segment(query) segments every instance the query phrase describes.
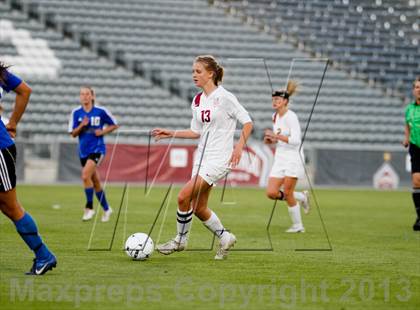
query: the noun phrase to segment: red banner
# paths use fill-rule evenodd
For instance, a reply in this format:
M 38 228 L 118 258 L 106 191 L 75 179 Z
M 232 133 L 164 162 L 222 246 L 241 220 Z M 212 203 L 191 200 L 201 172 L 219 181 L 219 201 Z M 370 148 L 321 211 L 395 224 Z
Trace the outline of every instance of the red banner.
M 148 152 L 148 145 L 111 144 L 107 144 L 107 154 L 100 166 L 99 170 L 102 180 L 106 180 L 109 182 L 145 182 L 147 176 L 148 183 L 186 183 L 191 177 L 194 154 L 196 147 L 195 145 L 151 145 Z M 237 184 L 258 185 L 261 175 L 262 163 L 263 159 L 259 157 L 255 151 L 249 147 L 244 150 L 240 163 L 237 168 L 231 171 L 228 176 L 228 180 L 232 185 Z

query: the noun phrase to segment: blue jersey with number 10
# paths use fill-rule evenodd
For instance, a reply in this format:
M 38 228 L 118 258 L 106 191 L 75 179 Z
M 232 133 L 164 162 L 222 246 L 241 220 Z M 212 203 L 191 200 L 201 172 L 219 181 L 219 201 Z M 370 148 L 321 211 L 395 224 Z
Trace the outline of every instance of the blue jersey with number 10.
M 106 108 L 102 107 L 94 106 L 88 113 L 81 106 L 72 111 L 69 123 L 69 132 L 72 132 L 76 128 L 77 128 L 84 118 L 84 117 L 88 117 L 89 121 L 88 125 L 84 127 L 79 136 L 79 154 L 80 158 L 85 158 L 89 156 L 89 154 L 98 153 L 105 154 L 105 145 L 103 136 L 96 136 L 95 131 L 99 129 L 103 129 L 104 125 L 116 125 L 117 123 L 114 117 Z
M 22 80 L 18 77 L 11 73 L 7 71 L 5 71 L 3 78 L 3 82 L 0 78 L 0 102 L 1 102 L 3 91 L 4 89 L 7 93 L 8 92 L 17 88 L 22 82 Z M 14 142 L 11 138 L 3 122 L 1 120 L 0 122 L 0 149 L 6 148 L 14 144 Z

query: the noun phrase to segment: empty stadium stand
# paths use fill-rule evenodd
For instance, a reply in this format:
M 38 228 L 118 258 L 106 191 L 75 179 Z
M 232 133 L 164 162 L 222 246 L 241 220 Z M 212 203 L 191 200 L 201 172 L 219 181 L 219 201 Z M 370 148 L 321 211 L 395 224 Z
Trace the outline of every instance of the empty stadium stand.
M 259 137 L 262 129 L 271 126 L 271 89 L 284 86 L 288 78 L 297 79 L 301 84 L 301 90 L 291 103 L 291 108 L 297 112 L 303 127 L 311 120 L 306 137 L 307 143 L 313 146 L 355 146 L 367 148 L 398 145 L 403 136 L 403 100 L 386 95 L 381 88 L 369 86 L 366 82 L 351 76 L 345 71 L 329 66 L 324 77 L 327 61 L 323 53 L 313 54 L 277 37 L 277 33 L 271 33 L 272 26 L 265 28 L 265 22 L 256 25 L 255 13 L 269 25 L 274 22 L 290 25 L 290 29 L 311 29 L 305 22 L 296 25 L 282 20 L 282 15 L 272 16 L 268 8 L 277 9 L 277 1 L 259 1 L 261 7 L 254 6 L 253 1 L 216 2 L 214 7 L 204 0 L 37 0 L 0 0 L 0 19 L 11 20 L 16 28 L 28 30 L 36 38 L 44 38 L 60 61 L 61 66 L 57 77 L 48 79 L 28 78 L 35 90 L 32 101 L 21 128 L 28 136 L 42 138 L 47 135 L 64 138 L 67 127 L 68 115 L 77 102 L 80 85 L 89 84 L 97 88 L 98 98 L 116 114 L 123 128 L 149 129 L 159 125 L 178 129 L 188 127 L 190 118 L 189 103 L 192 96 L 197 90 L 191 86 L 191 67 L 194 57 L 200 54 L 212 54 L 221 59 L 226 69 L 225 86 L 236 94 L 241 102 L 250 112 L 256 124 L 255 136 Z M 12 45 L 6 42 L 1 47 L 5 46 L 5 54 L 17 54 Z M 290 8 L 284 11 L 294 15 L 294 1 L 289 1 Z M 343 49 L 344 56 L 352 51 Z M 289 34 L 286 26 L 280 30 Z M 325 1 L 313 1 L 321 5 Z M 126 139 L 134 136 L 126 133 Z M 305 8 L 301 0 L 299 6 Z
M 12 10 L 12 3 L 0 3 L 0 21 L 12 21 L 14 28 L 29 31 L 33 38 L 46 40 L 61 64 L 57 77 L 43 75 L 42 68 L 45 55 L 38 55 L 37 51 L 19 58 L 12 58 L 12 70 L 17 70 L 29 83 L 33 89 L 31 101 L 19 127 L 20 136 L 45 141 L 56 139 L 66 140 L 70 139 L 67 133 L 68 119 L 73 108 L 77 107 L 80 85 L 92 85 L 97 92 L 98 102 L 109 108 L 115 114 L 125 131 L 147 130 L 156 126 L 189 126 L 190 118 L 188 106 L 183 99 L 171 95 L 167 90 L 153 85 L 150 81 L 134 75 L 132 71 L 116 66 L 114 62 L 104 57 L 100 57 L 88 49 L 81 46 L 80 42 L 66 37 L 60 32 L 48 27 L 44 24 L 29 18 L 19 10 Z M 2 43 L 0 51 L 0 59 L 6 59 L 4 55 L 11 56 L 19 56 L 11 41 L 6 40 Z M 21 72 L 16 61 L 20 60 L 25 64 L 31 54 L 33 58 L 30 63 L 36 67 L 37 72 Z M 5 96 L 6 115 L 11 109 L 11 96 Z M 122 133 L 122 138 L 138 138 L 138 133 Z M 167 115 L 172 115 L 168 120 Z
M 307 50 L 317 55 L 326 55 L 349 71 L 357 73 L 359 77 L 373 81 L 390 90 L 394 90 L 393 95 L 410 96 L 410 87 L 413 77 L 420 74 L 420 63 L 417 58 L 420 53 L 419 19 L 420 13 L 420 4 L 414 0 L 378 0 L 374 1 L 348 0 L 299 0 L 295 1 L 285 0 L 266 0 L 256 1 L 229 0 L 219 1 L 220 5 L 240 15 L 257 20 L 265 26 L 272 34 L 286 37 L 292 42 L 303 44 Z

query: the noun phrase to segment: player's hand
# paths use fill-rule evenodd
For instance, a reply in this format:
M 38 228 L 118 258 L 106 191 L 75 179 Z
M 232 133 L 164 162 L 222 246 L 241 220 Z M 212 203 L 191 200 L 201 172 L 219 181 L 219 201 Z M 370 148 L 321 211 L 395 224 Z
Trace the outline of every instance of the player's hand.
M 265 136 L 263 139 L 264 144 L 272 144 L 273 142 L 270 138 Z
M 264 139 L 264 143 L 271 144 L 276 142 L 277 140 L 277 138 L 273 131 L 269 130 L 266 130 L 265 133 Z
M 408 139 L 404 139 L 404 142 L 403 140 L 402 144 L 406 149 L 409 145 L 409 140 Z
M 83 127 L 88 125 L 89 123 L 89 119 L 86 115 L 81 122 L 81 124 Z
M 171 130 L 168 130 L 160 128 L 154 128 L 151 133 L 152 135 L 155 139 L 155 141 L 159 141 L 161 139 L 169 138 L 173 136 L 173 134 Z
M 273 132 L 266 132 L 264 136 L 264 143 L 267 144 L 272 144 L 276 142 L 275 138 L 272 136 L 274 136 Z
M 239 163 L 241 158 L 243 147 L 238 144 L 237 144 L 234 149 L 231 156 L 229 163 L 231 168 L 235 168 Z
M 8 125 L 7 123 L 6 128 L 8 132 L 11 137 L 11 138 L 15 138 L 16 136 L 16 132 L 17 126 L 16 122 L 15 122 L 11 120 L 9 120 Z
M 100 129 L 96 129 L 95 132 L 95 136 L 100 137 L 98 136 L 103 136 L 104 135 L 104 131 Z

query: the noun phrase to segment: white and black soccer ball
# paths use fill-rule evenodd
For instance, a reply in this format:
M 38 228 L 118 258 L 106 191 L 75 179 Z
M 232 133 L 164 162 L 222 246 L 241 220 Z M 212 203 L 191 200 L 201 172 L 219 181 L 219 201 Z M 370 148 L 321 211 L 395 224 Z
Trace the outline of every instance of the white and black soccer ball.
M 154 243 L 150 236 L 144 233 L 135 233 L 130 235 L 127 240 L 125 244 L 125 250 L 128 256 L 136 260 L 145 260 L 149 258 L 152 254 L 154 249 Z

